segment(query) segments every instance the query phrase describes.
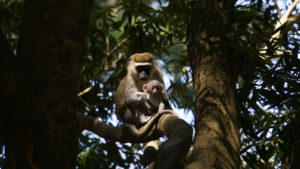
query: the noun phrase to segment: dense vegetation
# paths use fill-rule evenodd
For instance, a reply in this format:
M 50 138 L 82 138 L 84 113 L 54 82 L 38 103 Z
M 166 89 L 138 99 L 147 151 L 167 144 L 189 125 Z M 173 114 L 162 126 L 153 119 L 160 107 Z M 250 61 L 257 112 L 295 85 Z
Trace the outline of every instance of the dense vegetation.
M 300 29 L 299 4 L 293 8 L 285 21 L 281 20 L 287 12 L 293 2 L 289 1 L 252 0 L 238 2 L 233 0 L 226 3 L 223 11 L 219 11 L 224 16 L 217 21 L 212 20 L 209 14 L 198 12 L 202 17 L 201 21 L 217 36 L 222 40 L 217 42 L 222 52 L 230 53 L 230 65 L 235 72 L 237 108 L 240 114 L 241 150 L 241 168 L 299 168 L 300 146 L 300 117 L 299 113 L 300 97 L 300 72 L 299 37 Z M 114 110 L 113 94 L 120 80 L 126 73 L 127 58 L 134 53 L 147 51 L 156 55 L 169 83 L 168 92 L 170 100 L 175 108 L 183 108 L 187 111 L 193 112 L 195 99 L 192 86 L 192 73 L 187 52 L 188 45 L 187 32 L 190 21 L 191 1 L 175 0 L 171 1 L 141 0 L 115 0 L 99 1 L 95 0 L 91 12 L 88 31 L 86 52 L 82 60 L 80 92 L 78 99 L 77 106 L 79 113 L 95 117 L 108 124 L 117 125 Z M 128 168 L 132 167 L 142 168 L 140 161 L 141 145 L 131 144 L 121 144 L 100 138 L 89 132 L 83 131 L 79 138 L 77 167 L 81 169 L 87 168 Z M 9 44 L 15 56 L 18 52 L 18 43 L 22 20 L 24 2 L 20 0 L 0 0 L 0 23 L 1 33 Z M 1 162 L 0 167 L 4 166 L 5 156 L 5 148 L 4 131 L 0 129 Z M 279 20 L 283 23 L 276 27 Z M 2 75 L 6 70 L 0 69 Z M 1 76 L 1 81 L 7 80 Z

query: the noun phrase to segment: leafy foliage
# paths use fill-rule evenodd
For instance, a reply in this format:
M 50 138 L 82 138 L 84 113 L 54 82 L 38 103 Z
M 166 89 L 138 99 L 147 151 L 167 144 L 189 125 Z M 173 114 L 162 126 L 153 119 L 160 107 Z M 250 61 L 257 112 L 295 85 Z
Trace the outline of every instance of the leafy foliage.
M 168 91 L 174 104 L 180 107 L 192 108 L 191 100 L 193 97 L 190 74 L 191 70 L 187 68 L 187 63 L 185 37 L 185 33 L 187 18 L 187 13 L 177 13 L 178 10 L 188 11 L 188 4 L 180 5 L 174 2 L 147 1 L 133 0 L 129 1 L 113 1 L 108 7 L 103 3 L 96 1 L 93 8 L 90 20 L 90 26 L 88 38 L 88 52 L 83 61 L 81 91 L 90 86 L 93 86 L 90 91 L 81 96 L 85 104 L 80 103 L 79 108 L 81 112 L 95 117 L 99 117 L 103 121 L 111 123 L 111 118 L 114 110 L 113 97 L 113 93 L 122 77 L 126 74 L 126 68 L 127 58 L 132 54 L 138 52 L 150 52 L 157 56 L 160 60 L 160 65 L 172 78 L 171 86 Z M 140 154 L 141 145 L 135 145 L 134 148 L 95 138 L 92 140 L 87 136 L 80 139 L 83 146 L 79 148 L 82 152 L 79 156 L 80 161 L 79 168 L 115 168 L 116 166 L 128 168 L 134 164 L 135 168 L 142 168 L 140 161 Z M 104 150 L 121 150 L 119 151 L 113 151 L 114 157 L 110 154 L 98 151 L 100 147 Z M 86 161 L 97 161 L 95 163 Z M 117 160 L 119 163 L 112 163 Z M 181 94 L 186 92 L 186 96 Z M 107 161 L 103 161 L 105 156 Z M 124 150 L 124 153 L 119 152 Z M 154 2 L 156 7 L 154 8 Z M 87 143 L 92 142 L 93 144 Z
M 217 21 L 211 21 L 209 16 L 203 17 L 203 22 L 210 26 L 213 33 L 221 38 L 220 44 L 223 53 L 229 56 L 231 68 L 236 72 L 232 80 L 236 81 L 238 106 L 240 112 L 240 121 L 242 137 L 242 146 L 241 155 L 243 163 L 242 168 L 289 168 L 296 142 L 300 141 L 299 118 L 300 91 L 299 80 L 300 75 L 299 48 L 299 22 L 294 23 L 289 30 L 285 24 L 277 30 L 273 30 L 278 18 L 275 8 L 270 1 L 252 0 L 238 4 L 234 1 L 230 1 L 225 5 L 223 13 L 225 17 Z M 189 17 L 190 1 L 140 0 L 113 0 L 109 1 L 95 1 L 91 14 L 87 48 L 87 52 L 82 61 L 82 79 L 80 92 L 89 87 L 89 91 L 83 94 L 78 102 L 78 109 L 80 113 L 96 117 L 109 124 L 117 125 L 112 119 L 114 111 L 113 94 L 120 80 L 126 73 L 126 66 L 127 58 L 132 54 L 138 52 L 151 52 L 157 56 L 161 66 L 170 80 L 170 85 L 168 92 L 171 102 L 177 107 L 193 110 L 194 96 L 192 89 L 192 71 L 189 66 L 187 54 L 186 30 L 189 23 Z M 77 168 L 144 168 L 140 163 L 141 145 L 123 145 L 99 138 L 90 133 L 83 132 L 80 142 Z M 0 0 L 0 28 L 16 53 L 18 37 L 22 15 L 23 1 L 19 0 Z M 278 39 L 270 41 L 271 36 L 277 31 L 283 31 L 282 36 Z M 4 141 L 0 138 L 0 145 Z M 223 26 L 214 25 L 219 24 Z
M 21 0 L 0 0 L 0 21 L 1 29 L 9 42 L 13 50 L 17 48 L 17 43 L 20 27 L 23 11 L 23 1 Z
M 248 22 L 238 29 L 243 38 L 240 44 L 234 51 L 241 51 L 244 56 L 243 66 L 240 69 L 238 88 L 238 95 L 241 111 L 240 122 L 242 130 L 242 143 L 243 147 L 241 154 L 246 163 L 245 168 L 276 168 L 280 166 L 283 168 L 290 168 L 291 153 L 295 142 L 299 137 L 290 138 L 297 133 L 296 130 L 299 129 L 299 125 L 294 125 L 293 122 L 297 116 L 296 112 L 298 111 L 299 99 L 299 50 L 296 44 L 299 43 L 299 35 L 295 36 L 294 30 L 284 30 L 283 36 L 288 34 L 288 38 L 281 38 L 274 41 L 269 40 L 274 31 L 274 26 L 278 19 L 273 6 L 267 6 L 267 4 L 260 5 L 255 2 L 250 3 L 248 7 L 239 7 L 241 14 L 245 17 L 242 22 L 238 20 L 238 23 Z M 258 44 L 268 46 L 265 52 Z M 291 149 L 285 149 L 286 146 Z M 296 23 L 294 27 L 298 27 Z

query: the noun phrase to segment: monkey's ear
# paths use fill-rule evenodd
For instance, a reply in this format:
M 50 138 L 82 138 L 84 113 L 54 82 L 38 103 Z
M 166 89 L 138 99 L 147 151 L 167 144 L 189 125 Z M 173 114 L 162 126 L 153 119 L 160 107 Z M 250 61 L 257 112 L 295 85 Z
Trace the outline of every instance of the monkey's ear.
M 143 86 L 143 91 L 146 92 L 147 90 L 147 85 L 145 83 Z
M 164 88 L 164 84 L 163 83 L 159 83 L 159 86 L 162 88 Z
M 132 59 L 132 54 L 128 59 L 128 61 L 131 61 Z

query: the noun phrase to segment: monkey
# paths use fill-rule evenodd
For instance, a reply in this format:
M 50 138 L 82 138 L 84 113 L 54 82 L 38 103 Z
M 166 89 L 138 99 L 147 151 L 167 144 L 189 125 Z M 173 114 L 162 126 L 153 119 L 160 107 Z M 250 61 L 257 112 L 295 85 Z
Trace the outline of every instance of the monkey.
M 143 85 L 143 91 L 148 94 L 147 95 L 147 102 L 145 103 L 151 112 L 152 111 L 156 112 L 158 113 L 153 116 L 153 119 L 159 117 L 163 114 L 168 113 L 173 113 L 173 111 L 168 100 L 168 96 L 165 89 L 164 84 L 163 84 L 157 80 L 150 80 L 149 82 Z M 152 140 L 148 142 L 147 142 L 145 146 L 144 147 L 144 153 L 142 157 L 142 163 L 144 166 L 148 166 L 155 158 L 157 156 L 158 150 L 161 144 L 162 143 L 158 140 Z
M 167 94 L 165 89 L 164 84 L 163 84 L 157 80 L 150 80 L 148 83 L 143 85 L 143 89 L 144 93 L 147 93 L 147 100 L 150 101 L 145 103 L 149 107 L 149 109 L 154 108 L 159 109 L 155 112 L 161 112 L 162 110 L 171 109 L 172 109 L 169 103 Z M 151 105 L 149 105 L 149 103 L 150 102 Z M 153 105 L 152 106 L 152 107 L 149 106 Z
M 151 120 L 148 121 L 145 128 L 142 132 L 138 132 L 137 128 L 135 126 L 126 124 L 125 125 L 132 133 L 135 137 L 142 137 L 148 133 L 154 124 L 163 114 L 172 113 L 173 113 L 173 111 L 169 103 L 167 94 L 163 83 L 162 83 L 157 80 L 150 80 L 149 82 L 143 85 L 143 90 L 145 94 L 146 92 L 146 99 L 147 99 L 145 103 L 146 109 L 145 111 L 146 115 L 152 116 Z
M 130 134 L 137 138 L 144 137 L 151 129 L 160 116 L 164 114 L 174 112 L 171 110 L 161 110 L 159 113 L 152 110 L 156 107 L 149 106 L 151 102 L 150 98 L 149 93 L 145 93 L 143 88 L 145 84 L 152 80 L 156 80 L 164 86 L 162 75 L 161 71 L 151 53 L 138 53 L 130 56 L 127 67 L 127 72 L 126 76 L 122 79 L 116 91 L 115 99 L 116 107 L 116 113 L 119 118 L 123 123 L 124 127 L 130 132 Z M 147 125 L 143 131 L 139 132 L 138 129 L 144 125 Z M 165 89 L 163 86 L 161 93 L 166 93 Z M 155 102 L 155 99 L 152 99 L 152 102 Z

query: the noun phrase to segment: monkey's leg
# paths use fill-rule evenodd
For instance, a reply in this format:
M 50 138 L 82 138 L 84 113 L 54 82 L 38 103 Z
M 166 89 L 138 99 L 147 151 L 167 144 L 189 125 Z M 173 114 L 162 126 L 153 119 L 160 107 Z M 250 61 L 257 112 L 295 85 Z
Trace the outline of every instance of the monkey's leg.
M 145 166 L 147 166 L 154 161 L 154 160 L 157 155 L 159 147 L 162 143 L 158 140 L 154 140 L 147 142 L 144 146 L 144 153 L 142 159 L 142 164 Z
M 185 157 L 189 149 L 192 142 L 193 131 L 191 126 L 183 120 L 174 114 L 165 114 L 159 119 L 157 129 L 163 133 L 167 136 L 168 140 L 161 145 L 158 151 L 158 154 L 154 161 L 150 166 L 149 164 L 149 168 L 159 169 L 181 169 L 182 167 L 183 160 Z

